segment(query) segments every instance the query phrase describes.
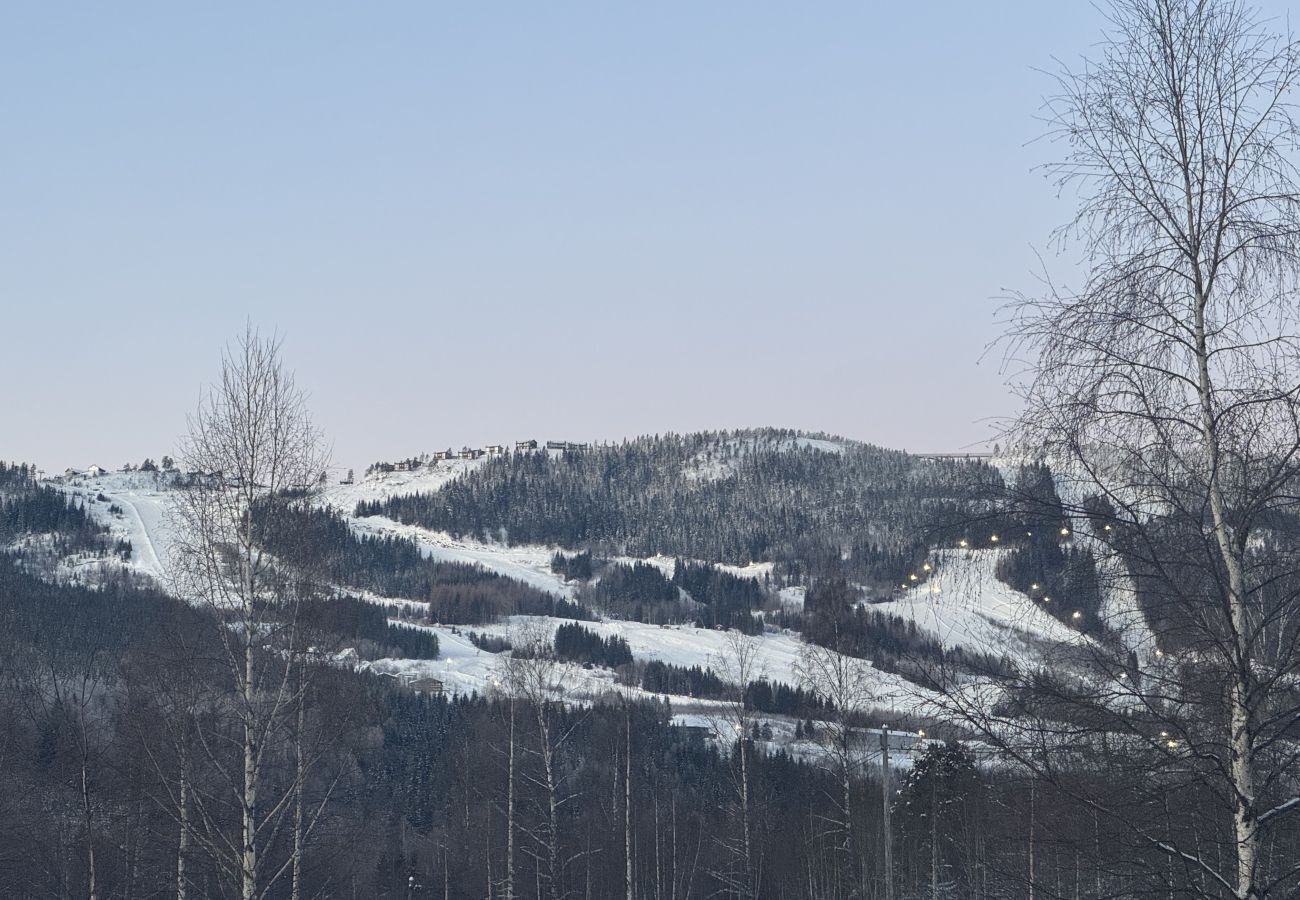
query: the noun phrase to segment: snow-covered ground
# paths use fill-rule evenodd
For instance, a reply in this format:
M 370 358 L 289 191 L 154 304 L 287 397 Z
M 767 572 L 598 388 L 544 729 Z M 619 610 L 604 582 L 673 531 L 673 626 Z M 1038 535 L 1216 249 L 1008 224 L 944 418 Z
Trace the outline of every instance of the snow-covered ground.
M 573 620 L 515 616 L 503 622 L 480 626 L 426 626 L 438 635 L 442 655 L 436 660 L 383 661 L 373 666 L 379 671 L 387 667 L 442 679 L 450 692 L 490 691 L 501 679 L 500 656 L 477 649 L 464 634 L 470 631 L 509 639 L 523 629 L 542 627 L 549 638 L 559 625 Z M 656 660 L 678 666 L 711 668 L 720 674 L 725 673 L 731 633 L 685 625 L 661 626 L 628 621 L 578 622 L 579 625 L 604 637 L 618 636 L 626 640 L 636 661 Z M 804 645 L 798 634 L 778 631 L 749 638 L 755 650 L 756 665 L 753 677 L 795 685 L 804 683 L 798 667 Z M 917 712 L 931 697 L 928 691 L 897 675 L 864 667 L 864 675 L 871 680 L 872 707 L 906 715 Z M 568 676 L 574 680 L 567 693 L 597 692 L 613 687 L 611 673 L 572 667 Z M 673 701 L 696 704 L 708 701 L 677 697 Z
M 806 588 L 803 586 L 789 586 L 779 590 L 779 595 L 783 606 L 790 608 L 801 610 L 804 608 L 806 596 Z
M 525 630 L 531 634 L 538 625 L 550 633 L 566 620 L 513 617 L 499 624 L 473 627 L 421 626 L 439 635 L 440 657 L 435 660 L 379 660 L 362 666 L 379 674 L 439 679 L 449 694 L 489 694 L 506 689 L 506 655 L 479 650 L 467 637 L 468 632 L 509 638 Z M 557 699 L 582 705 L 614 693 L 634 699 L 667 700 L 672 704 L 674 724 L 703 729 L 708 740 L 726 739 L 735 725 L 723 701 L 653 693 L 616 683 L 614 672 L 568 664 L 558 667 Z M 728 634 L 686 626 L 660 626 L 621 622 L 579 622 L 584 627 L 603 635 L 618 635 L 627 640 L 636 660 L 656 659 L 678 665 L 726 670 L 720 658 L 727 653 Z M 933 693 L 894 675 L 865 667 L 864 675 L 872 681 L 871 709 L 876 712 L 923 717 L 940 708 Z M 771 632 L 751 639 L 757 649 L 758 677 L 799 685 L 801 681 L 797 668 L 802 645 L 797 635 Z M 797 739 L 794 718 L 749 713 L 751 719 L 758 722 L 765 736 L 759 743 L 760 749 L 781 750 L 806 760 L 822 759 L 827 751 L 814 739 Z M 906 731 L 891 733 L 891 766 L 905 770 L 929 742 Z M 859 756 L 861 766 L 880 766 L 878 733 L 866 735 Z
M 454 479 L 481 466 L 488 457 L 481 457 L 474 460 L 459 459 L 431 461 L 414 470 L 406 471 L 378 472 L 356 479 L 353 484 L 332 484 L 325 490 L 322 500 L 324 504 L 350 516 L 360 501 L 370 502 L 387 499 L 392 496 L 433 492 Z
M 382 516 L 360 518 L 349 517 L 349 524 L 355 533 L 402 537 L 413 541 L 425 557 L 438 561 L 474 564 L 560 597 L 571 600 L 577 589 L 549 568 L 556 548 L 528 545 L 509 545 L 454 538 L 446 533 L 400 523 Z
M 993 576 L 998 552 L 945 550 L 932 559 L 937 569 L 927 582 L 871 609 L 912 620 L 923 632 L 946 644 L 989 653 L 1025 657 L 1055 643 L 1076 643 L 1082 637 Z M 417 471 L 377 474 L 351 485 L 333 485 L 322 501 L 343 513 L 357 533 L 401 536 L 413 540 L 428 558 L 474 564 L 564 598 L 574 598 L 577 588 L 549 569 L 555 547 L 527 546 L 464 539 L 379 517 L 354 518 L 355 503 L 408 492 L 433 490 L 481 463 L 457 460 L 422 466 Z M 168 477 L 132 471 L 54 481 L 62 489 L 81 498 L 97 519 L 109 525 L 112 535 L 132 541 L 132 568 L 165 579 L 174 525 L 169 516 Z M 461 632 L 472 630 L 505 637 L 529 619 L 518 616 L 506 622 L 476 628 L 431 626 L 438 635 L 443 656 L 436 661 L 380 660 L 371 665 L 376 671 L 409 672 L 440 678 L 451 692 L 487 692 L 501 681 L 500 657 L 478 650 Z M 633 622 L 607 621 L 582 624 L 603 636 L 617 635 L 627 640 L 635 658 L 719 670 L 729 640 L 728 633 L 682 625 L 664 627 Z M 798 634 L 772 631 L 755 638 L 762 678 L 799 685 L 798 663 L 803 646 Z M 876 707 L 902 714 L 922 713 L 932 699 L 925 690 L 897 675 L 868 669 Z M 569 668 L 571 696 L 592 696 L 614 688 L 612 672 Z M 724 566 L 728 572 L 760 579 L 771 572 L 770 563 L 742 567 Z M 802 606 L 803 588 L 787 588 L 780 593 L 783 604 Z M 671 576 L 673 557 L 655 557 L 645 560 Z M 545 619 L 546 628 L 553 629 L 563 620 Z M 675 702 L 697 704 L 705 702 L 676 697 Z
M 170 520 L 171 498 L 169 484 L 171 476 L 167 474 L 135 471 L 76 476 L 70 479 L 49 482 L 81 501 L 96 521 L 108 526 L 111 538 L 130 540 L 132 551 L 129 567 L 158 579 L 166 575 L 168 556 L 173 543 L 174 525 Z M 122 510 L 120 514 L 112 511 L 113 505 Z
M 946 645 L 999 656 L 1005 654 L 1021 659 L 1039 655 L 1045 642 L 1075 644 L 1085 639 L 1081 633 L 1053 617 L 1039 604 L 997 579 L 995 575 L 996 564 L 1003 550 L 939 550 L 933 559 L 934 570 L 927 581 L 905 591 L 896 599 L 870 605 L 869 609 L 914 621 L 919 629 Z
M 438 561 L 476 564 L 487 570 L 520 581 L 561 598 L 574 599 L 578 586 L 552 571 L 551 563 L 556 551 L 573 552 L 557 546 L 529 545 L 509 545 L 505 543 L 483 541 L 465 537 L 457 538 L 447 533 L 398 522 L 383 516 L 355 517 L 348 515 L 349 526 L 358 534 L 400 537 L 413 541 L 425 556 Z M 773 564 L 764 562 L 740 566 L 718 563 L 712 564 L 718 569 L 738 576 L 761 581 L 773 572 Z M 627 565 L 644 563 L 654 566 L 671 579 L 677 557 L 658 555 L 646 558 L 614 557 L 610 561 Z M 802 605 L 801 588 L 789 596 Z

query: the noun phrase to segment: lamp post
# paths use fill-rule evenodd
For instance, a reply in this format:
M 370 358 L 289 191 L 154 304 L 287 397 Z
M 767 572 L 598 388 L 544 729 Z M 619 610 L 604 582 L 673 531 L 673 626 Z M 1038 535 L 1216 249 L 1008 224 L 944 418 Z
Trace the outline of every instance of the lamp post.
M 894 900 L 894 891 L 890 797 L 889 738 L 889 728 L 886 724 L 881 729 L 880 741 L 882 757 L 882 804 L 884 876 L 885 880 L 885 900 Z

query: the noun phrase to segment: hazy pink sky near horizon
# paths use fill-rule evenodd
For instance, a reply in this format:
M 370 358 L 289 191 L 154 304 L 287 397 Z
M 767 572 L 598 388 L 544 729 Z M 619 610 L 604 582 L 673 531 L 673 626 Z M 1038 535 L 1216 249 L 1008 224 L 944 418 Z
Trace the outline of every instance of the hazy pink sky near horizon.
M 221 348 L 246 322 L 285 334 L 284 352 L 344 468 L 444 448 L 523 439 L 604 440 L 658 432 L 771 425 L 829 432 L 912 450 L 955 450 L 990 439 L 990 419 L 1014 411 L 995 356 L 979 361 L 996 332 L 996 298 L 1009 288 L 1033 288 L 1037 254 L 1071 208 L 1033 168 L 1057 154 L 1034 118 L 1054 56 L 1075 60 L 1098 35 L 1102 20 L 1092 5 L 1016 2 L 818 5 L 687 4 L 472 7 L 433 4 L 119 7 L 34 4 L 0 10 L 0 105 L 7 121 L 0 149 L 0 286 L 6 331 L 0 362 L 0 456 L 46 466 L 119 465 L 172 451 L 204 384 L 216 377 Z

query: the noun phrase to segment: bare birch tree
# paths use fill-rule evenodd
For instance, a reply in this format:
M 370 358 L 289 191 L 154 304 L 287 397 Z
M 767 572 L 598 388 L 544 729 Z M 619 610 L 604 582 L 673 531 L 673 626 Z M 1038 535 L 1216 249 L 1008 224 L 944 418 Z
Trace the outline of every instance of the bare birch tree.
M 557 720 L 556 711 L 571 667 L 554 656 L 548 625 L 538 620 L 530 620 L 515 628 L 511 637 L 512 652 L 504 660 L 505 682 L 512 695 L 525 703 L 534 715 L 538 744 L 535 752 L 540 766 L 540 775 L 523 774 L 524 778 L 532 782 L 542 795 L 542 817 L 538 828 L 526 830 L 534 846 L 529 850 L 539 857 L 539 878 L 545 877 L 545 895 L 554 900 L 566 897 L 565 874 L 573 859 L 562 856 L 560 821 L 562 810 L 575 797 L 565 792 L 565 776 L 560 767 L 560 755 L 572 731 Z
M 239 735 L 238 768 L 221 767 L 241 817 L 238 838 L 212 842 L 222 866 L 234 875 L 240 900 L 258 900 L 292 864 L 269 866 L 260 853 L 291 819 L 299 775 L 289 779 L 289 787 L 266 796 L 266 771 L 274 752 L 292 733 L 303 684 L 295 670 L 303 663 L 293 636 L 303 583 L 279 570 L 262 546 L 261 529 L 276 527 L 268 504 L 306 501 L 322 482 L 329 455 L 308 413 L 305 396 L 280 360 L 280 340 L 262 338 L 251 326 L 223 356 L 220 376 L 190 420 L 180 455 L 189 470 L 199 473 L 180 494 L 176 506 L 182 534 L 173 552 L 175 587 L 180 595 L 210 606 L 225 623 L 220 637 L 235 696 L 233 714 Z
M 1050 131 L 1067 149 L 1050 173 L 1079 199 L 1078 214 L 1059 237 L 1084 253 L 1085 269 L 1076 291 L 1050 283 L 1041 295 L 1013 299 L 1008 357 L 1025 402 L 1010 443 L 1052 465 L 1075 541 L 1088 545 L 1106 578 L 1105 637 L 1078 642 L 1087 677 L 1062 676 L 1051 659 L 946 695 L 948 710 L 1109 824 L 1111 860 L 1133 887 L 1244 899 L 1294 895 L 1300 863 L 1292 814 L 1300 806 L 1296 637 L 1300 629 L 1300 350 L 1294 289 L 1300 252 L 1300 199 L 1295 188 L 1297 46 L 1237 0 L 1117 0 L 1108 6 L 1109 28 L 1090 63 L 1059 73 L 1059 91 L 1045 106 Z M 1281 850 L 1266 864 L 1260 852 L 1275 841 Z M 1166 795 L 1177 813 L 1160 809 Z
M 732 784 L 739 830 L 738 836 L 720 836 L 719 840 L 734 862 L 729 869 L 716 873 L 720 881 L 736 896 L 746 900 L 757 900 L 760 875 L 754 844 L 754 807 L 751 780 L 752 731 L 756 718 L 749 702 L 749 685 L 764 676 L 758 641 L 734 629 L 725 634 L 724 644 L 712 662 L 726 689 L 726 696 L 718 713 L 711 718 L 711 727 L 718 742 L 730 751 Z
M 852 790 L 854 779 L 861 777 L 862 747 L 854 738 L 853 726 L 856 719 L 869 708 L 873 699 L 868 662 L 818 644 L 805 643 L 795 672 L 807 687 L 831 704 L 828 717 L 818 731 L 839 788 L 839 796 L 831 798 L 833 813 L 826 818 L 830 831 L 838 836 L 837 845 L 843 865 L 851 872 L 853 888 L 861 893 L 866 883 L 866 856 L 854 839 Z

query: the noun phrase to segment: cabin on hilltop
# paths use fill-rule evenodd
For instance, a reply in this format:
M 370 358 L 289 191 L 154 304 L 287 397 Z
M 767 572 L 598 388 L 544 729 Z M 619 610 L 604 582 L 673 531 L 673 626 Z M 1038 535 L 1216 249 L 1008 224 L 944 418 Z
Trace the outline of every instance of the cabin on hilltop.
M 393 678 L 399 682 L 402 686 L 415 691 L 436 696 L 442 695 L 445 689 L 444 682 L 434 677 L 413 672 L 381 672 L 380 674 Z
M 440 697 L 444 692 L 444 683 L 439 679 L 429 676 L 422 676 L 415 673 L 404 673 L 399 677 L 403 685 L 415 691 Z

